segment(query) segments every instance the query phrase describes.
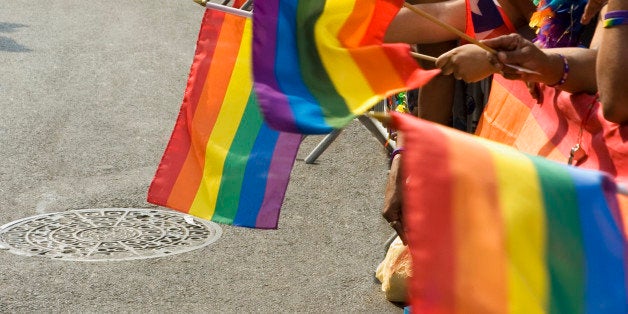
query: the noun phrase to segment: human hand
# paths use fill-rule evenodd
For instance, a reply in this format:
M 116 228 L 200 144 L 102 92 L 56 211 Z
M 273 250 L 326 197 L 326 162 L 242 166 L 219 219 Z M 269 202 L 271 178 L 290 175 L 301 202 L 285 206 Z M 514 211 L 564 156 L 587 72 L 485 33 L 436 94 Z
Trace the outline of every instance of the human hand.
M 557 54 L 547 54 L 533 43 L 518 34 L 510 34 L 486 40 L 482 40 L 481 42 L 494 49 L 498 50 L 497 59 L 504 64 L 513 64 L 527 69 L 531 71 L 524 71 L 502 65 L 501 68 L 502 75 L 507 79 L 520 80 L 532 82 L 539 82 L 547 84 L 551 84 L 559 81 L 563 75 L 562 58 Z
M 468 44 L 453 49 L 441 55 L 436 62 L 436 66 L 441 68 L 441 73 L 446 75 L 453 74 L 456 79 L 461 79 L 467 82 L 475 82 L 487 77 L 494 73 L 499 72 L 500 68 L 499 63 L 495 56 L 476 45 L 472 44 Z
M 608 2 L 608 0 L 589 0 L 585 6 L 583 14 L 581 18 L 581 24 L 585 25 L 589 23 L 593 18 L 594 16 L 598 14 L 601 10 Z
M 541 91 L 540 86 L 538 83 L 534 82 L 525 82 L 528 90 L 530 94 L 538 103 L 542 103 L 543 101 L 543 95 Z
M 403 185 L 401 169 L 401 161 L 400 159 L 401 155 L 397 155 L 393 157 L 386 187 L 384 199 L 384 206 L 382 211 L 382 215 L 389 223 L 399 236 L 403 243 L 406 244 L 402 215 Z

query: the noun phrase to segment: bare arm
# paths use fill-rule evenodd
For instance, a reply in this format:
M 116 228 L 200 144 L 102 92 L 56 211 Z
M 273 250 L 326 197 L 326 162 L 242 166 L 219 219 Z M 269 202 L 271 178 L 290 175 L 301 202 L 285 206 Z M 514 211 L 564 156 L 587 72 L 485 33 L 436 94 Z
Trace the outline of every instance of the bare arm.
M 568 70 L 565 82 L 558 87 L 563 90 L 570 92 L 582 92 L 593 93 L 597 91 L 595 72 L 596 49 L 570 48 L 540 49 L 531 42 L 516 34 L 512 34 L 484 41 L 488 45 L 500 51 L 496 57 L 478 47 L 470 44 L 458 47 L 440 56 L 435 64 L 442 69 L 442 74 L 451 74 L 468 82 L 474 82 L 501 71 L 506 78 L 542 83 L 549 85 L 559 83 L 566 72 L 562 55 L 568 60 Z M 529 74 L 505 67 L 497 61 L 521 66 L 539 73 L 540 74 Z
M 592 94 L 597 93 L 597 83 L 596 76 L 594 74 L 596 70 L 596 63 L 597 51 L 594 49 L 578 48 L 556 48 L 543 50 L 548 54 L 563 54 L 568 60 L 570 69 L 567 80 L 563 85 L 559 86 L 560 89 L 570 92 L 584 92 Z M 553 84 L 559 80 L 552 80 L 556 78 L 555 76 L 551 79 L 547 79 L 542 83 Z M 554 61 L 554 64 L 559 63 L 558 67 L 562 66 L 562 60 Z M 557 72 L 562 74 L 562 68 Z M 551 75 L 546 76 L 551 78 Z
M 604 111 L 605 118 L 612 122 L 623 123 L 628 123 L 628 80 L 626 80 L 626 74 L 628 70 L 628 25 L 617 26 L 603 29 L 602 34 L 597 63 L 596 76 L 598 76 L 598 85 L 600 96 Z M 628 10 L 628 2 L 624 1 L 610 0 L 608 4 L 608 11 L 623 10 Z
M 420 16 L 406 8 L 402 8 L 390 25 L 384 38 L 384 42 L 402 42 L 414 44 L 417 43 L 421 44 L 434 43 L 458 39 L 456 35 Z M 417 4 L 414 5 L 440 20 L 464 32 L 466 17 L 464 0 L 451 0 L 442 2 Z
M 580 92 L 595 93 L 597 89 L 595 73 L 595 63 L 597 51 L 593 49 L 579 48 L 568 48 L 540 49 L 531 42 L 516 34 L 511 34 L 483 41 L 487 45 L 499 51 L 497 55 L 500 62 L 522 66 L 528 69 L 538 72 L 540 74 L 532 74 L 509 70 L 508 68 L 503 68 L 504 76 L 510 79 L 517 79 L 527 81 L 544 83 L 550 85 L 558 83 L 566 72 L 561 54 L 567 58 L 569 67 L 566 81 L 558 87 L 563 90 L 570 92 Z

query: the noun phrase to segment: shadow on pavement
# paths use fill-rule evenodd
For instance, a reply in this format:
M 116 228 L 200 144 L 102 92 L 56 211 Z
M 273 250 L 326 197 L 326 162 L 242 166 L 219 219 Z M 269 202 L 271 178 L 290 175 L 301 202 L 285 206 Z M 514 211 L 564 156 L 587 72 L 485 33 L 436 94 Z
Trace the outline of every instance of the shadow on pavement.
M 29 52 L 33 50 L 20 44 L 14 40 L 8 37 L 0 35 L 0 51 L 15 52 Z M 10 23 L 0 22 L 0 33 L 11 33 L 15 32 L 19 28 L 26 27 L 28 26 L 24 24 Z

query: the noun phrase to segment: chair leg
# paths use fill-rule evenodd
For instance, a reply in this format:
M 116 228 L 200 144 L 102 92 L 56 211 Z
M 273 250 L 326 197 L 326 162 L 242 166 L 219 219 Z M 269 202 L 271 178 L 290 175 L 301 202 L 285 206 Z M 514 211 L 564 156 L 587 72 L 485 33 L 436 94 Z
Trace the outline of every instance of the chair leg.
M 341 133 L 342 129 L 335 129 L 335 130 L 328 134 L 315 148 L 306 158 L 305 161 L 308 164 L 313 164 L 316 160 L 329 146 L 339 135 Z
M 372 118 L 364 115 L 359 115 L 358 119 L 371 133 L 387 150 L 389 154 L 397 147 L 393 141 L 388 141 L 387 130 L 382 127 L 381 124 L 374 122 Z

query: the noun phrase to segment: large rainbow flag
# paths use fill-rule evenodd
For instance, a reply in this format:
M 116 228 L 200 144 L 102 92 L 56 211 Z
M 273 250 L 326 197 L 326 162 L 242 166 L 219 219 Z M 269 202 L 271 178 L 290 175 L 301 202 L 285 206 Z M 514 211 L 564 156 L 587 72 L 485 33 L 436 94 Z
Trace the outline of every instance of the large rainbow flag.
M 412 309 L 418 313 L 628 313 L 628 293 L 626 285 L 626 241 L 623 234 L 624 228 L 619 217 L 615 183 L 610 176 L 602 172 L 572 167 L 539 157 L 524 154 L 510 147 L 409 116 L 393 114 L 393 124 L 404 133 L 405 145 L 403 164 L 407 184 L 404 194 L 404 221 L 413 262 L 413 274 L 409 288 Z
M 410 55 L 410 46 L 405 44 L 383 44 L 383 37 L 386 29 L 402 5 L 404 0 L 264 0 L 254 2 L 253 66 L 255 89 L 264 117 L 271 127 L 283 131 L 308 134 L 327 133 L 334 129 L 343 127 L 358 115 L 362 114 L 386 96 L 423 85 L 437 74 L 439 70 L 423 71 Z
M 290 174 L 301 139 L 301 135 L 278 132 L 269 128 L 263 120 L 252 89 L 252 78 L 250 65 L 252 28 L 250 19 L 207 8 L 203 18 L 194 59 L 180 112 L 171 137 L 148 192 L 149 202 L 222 223 L 259 228 L 276 228 L 280 209 L 283 201 Z

